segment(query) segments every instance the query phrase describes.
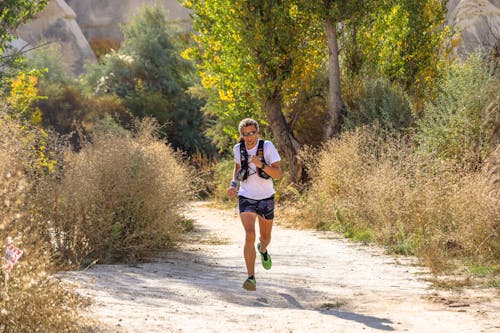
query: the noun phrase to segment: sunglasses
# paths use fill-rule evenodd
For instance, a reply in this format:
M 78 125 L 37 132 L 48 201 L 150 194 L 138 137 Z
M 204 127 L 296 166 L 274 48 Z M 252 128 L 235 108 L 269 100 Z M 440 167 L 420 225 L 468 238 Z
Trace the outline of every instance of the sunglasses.
M 249 136 L 252 136 L 256 134 L 256 131 L 252 131 L 248 132 L 244 132 L 240 133 L 243 134 L 241 135 L 245 137 Z

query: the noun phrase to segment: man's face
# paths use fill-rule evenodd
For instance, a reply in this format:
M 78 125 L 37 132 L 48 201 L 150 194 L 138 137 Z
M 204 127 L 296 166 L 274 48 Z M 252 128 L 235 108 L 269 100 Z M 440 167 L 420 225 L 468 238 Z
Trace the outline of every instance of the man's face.
M 252 147 L 256 144 L 257 140 L 258 134 L 256 127 L 253 125 L 250 126 L 242 127 L 240 135 L 244 140 L 247 147 Z

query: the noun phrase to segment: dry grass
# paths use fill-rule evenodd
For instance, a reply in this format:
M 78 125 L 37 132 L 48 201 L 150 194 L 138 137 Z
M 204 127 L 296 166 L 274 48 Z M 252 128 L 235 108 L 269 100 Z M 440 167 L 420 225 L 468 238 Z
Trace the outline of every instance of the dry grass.
M 75 264 L 87 264 L 95 261 L 104 262 L 113 262 L 127 260 L 139 260 L 148 256 L 149 251 L 168 248 L 175 241 L 182 230 L 183 223 L 181 213 L 183 206 L 191 197 L 190 176 L 178 157 L 169 146 L 155 137 L 156 126 L 150 121 L 144 121 L 139 126 L 135 135 L 111 134 L 105 132 L 97 135 L 77 153 L 69 151 L 65 158 L 64 176 L 56 182 L 48 182 L 45 189 L 37 199 L 46 203 L 38 214 L 50 223 L 48 234 L 60 259 Z
M 87 327 L 79 313 L 87 305 L 87 301 L 79 296 L 69 287 L 51 277 L 54 267 L 44 242 L 39 236 L 40 221 L 33 220 L 30 214 L 32 207 L 31 197 L 36 185 L 35 176 L 43 178 L 43 171 L 35 167 L 42 162 L 38 158 L 33 147 L 39 147 L 45 141 L 39 137 L 40 132 L 5 118 L 0 112 L 0 229 L 2 236 L 0 240 L 0 250 L 5 251 L 8 236 L 12 237 L 15 245 L 24 251 L 20 261 L 9 271 L 0 269 L 0 332 L 45 332 L 84 331 Z
M 62 268 L 99 261 L 136 260 L 148 256 L 151 251 L 168 247 L 190 223 L 181 216 L 183 206 L 192 196 L 190 175 L 177 154 L 167 145 L 155 137 L 156 125 L 148 120 L 138 124 L 135 134 L 110 128 L 100 130 L 78 153 L 68 150 L 63 154 L 52 148 L 50 138 L 42 130 L 10 120 L 0 113 L 0 230 L 2 235 L 0 249 L 4 251 L 8 236 L 12 237 L 15 245 L 24 251 L 23 256 L 10 272 L 2 270 L 0 276 L 0 332 L 82 332 L 95 330 L 95 324 L 81 314 L 90 302 L 77 294 L 72 287 L 56 279 L 53 273 Z
M 304 226 L 343 231 L 346 236 L 361 240 L 374 241 L 387 245 L 393 253 L 415 254 L 436 273 L 450 268 L 455 259 L 469 259 L 480 265 L 496 267 L 494 274 L 498 274 L 500 254 L 500 211 L 499 198 L 487 194 L 484 176 L 479 173 L 466 172 L 442 160 L 433 160 L 415 153 L 414 144 L 407 140 L 388 137 L 376 129 L 363 128 L 346 134 L 340 139 L 329 141 L 317 155 L 310 153 L 302 159 L 308 161 L 313 178 L 308 194 L 289 219 Z

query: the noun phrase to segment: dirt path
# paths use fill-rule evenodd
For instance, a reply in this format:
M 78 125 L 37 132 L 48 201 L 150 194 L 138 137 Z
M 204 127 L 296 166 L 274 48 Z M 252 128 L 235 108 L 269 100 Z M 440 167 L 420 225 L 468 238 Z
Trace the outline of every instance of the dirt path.
M 242 255 L 243 229 L 233 211 L 212 209 L 206 203 L 193 203 L 187 215 L 195 220 L 196 231 L 186 236 L 195 241 L 184 244 L 181 251 L 169 252 L 149 263 L 137 265 L 98 265 L 86 271 L 68 273 L 67 280 L 79 283 L 79 290 L 95 300 L 92 310 L 93 316 L 103 323 L 103 332 L 331 332 L 378 332 L 382 331 L 436 333 L 455 332 L 500 332 L 500 298 L 497 290 L 487 290 L 450 293 L 436 292 L 425 282 L 426 270 L 412 265 L 410 259 L 404 260 L 385 255 L 382 249 L 358 245 L 339 238 L 332 234 L 309 231 L 300 231 L 274 227 L 273 239 L 269 250 L 273 258 L 273 268 L 267 272 L 258 264 L 256 270 L 257 292 L 247 292 L 240 287 L 246 277 Z

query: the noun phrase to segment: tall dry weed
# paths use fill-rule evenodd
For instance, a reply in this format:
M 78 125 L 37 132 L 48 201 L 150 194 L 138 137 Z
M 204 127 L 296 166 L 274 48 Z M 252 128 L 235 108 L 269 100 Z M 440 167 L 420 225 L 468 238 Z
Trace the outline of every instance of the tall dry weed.
M 46 183 L 46 195 L 39 198 L 46 202 L 45 209 L 39 212 L 50 224 L 50 238 L 62 260 L 75 264 L 87 264 L 94 261 L 105 262 L 115 262 L 121 260 L 135 260 L 145 258 L 151 250 L 167 248 L 172 245 L 181 231 L 181 208 L 191 198 L 190 175 L 178 157 L 169 146 L 155 137 L 156 126 L 150 121 L 146 120 L 139 124 L 137 131 L 134 135 L 126 135 L 114 132 L 103 132 L 98 134 L 78 152 L 67 151 L 62 179 L 56 183 Z
M 386 136 L 379 130 L 371 128 L 362 128 L 345 134 L 339 139 L 329 141 L 317 155 L 302 158 L 314 162 L 313 180 L 305 200 L 295 212 L 295 220 L 302 220 L 314 227 L 339 230 L 354 238 L 364 233 L 371 239 L 386 245 L 395 253 L 415 254 L 437 271 L 444 269 L 453 258 L 470 258 L 479 263 L 498 265 L 500 257 L 500 207 L 498 198 L 490 195 L 485 190 L 484 178 L 481 174 L 463 170 L 443 160 L 436 160 L 415 153 L 414 145 L 409 139 Z
M 31 213 L 33 206 L 32 196 L 40 179 L 45 174 L 35 167 L 42 162 L 35 153 L 37 146 L 40 153 L 40 144 L 45 141 L 45 137 L 40 141 L 38 136 L 40 132 L 30 129 L 27 125 L 9 119 L 0 111 L 0 247 L 2 260 L 4 256 L 8 237 L 12 237 L 14 244 L 24 252 L 21 258 L 10 270 L 0 267 L 0 332 L 50 332 L 77 331 L 84 328 L 83 319 L 79 313 L 87 304 L 86 300 L 77 295 L 71 288 L 51 276 L 54 266 L 45 242 L 40 236 L 45 228 L 42 221 L 34 219 Z

